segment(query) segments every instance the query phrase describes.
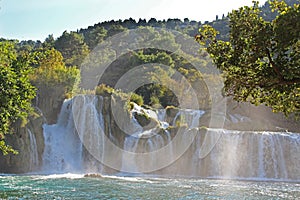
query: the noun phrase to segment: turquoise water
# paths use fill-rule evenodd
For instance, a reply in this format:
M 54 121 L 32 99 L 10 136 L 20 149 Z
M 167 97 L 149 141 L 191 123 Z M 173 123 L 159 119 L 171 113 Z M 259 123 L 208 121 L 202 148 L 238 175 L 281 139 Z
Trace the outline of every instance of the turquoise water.
M 235 181 L 229 180 L 193 179 L 176 179 L 158 178 L 106 176 L 102 178 L 84 178 L 83 175 L 67 174 L 61 175 L 26 175 L 22 176 L 8 175 L 4 175 L 0 176 L 0 199 L 165 199 L 231 199 L 300 199 L 300 183 L 274 182 Z

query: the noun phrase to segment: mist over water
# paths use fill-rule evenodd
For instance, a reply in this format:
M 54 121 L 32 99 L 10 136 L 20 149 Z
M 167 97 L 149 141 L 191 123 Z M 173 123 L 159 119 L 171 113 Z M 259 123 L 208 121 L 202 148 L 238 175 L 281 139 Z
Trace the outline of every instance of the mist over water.
M 92 96 L 80 96 L 77 113 L 72 112 L 72 99 L 64 102 L 57 124 L 44 126 L 45 146 L 42 171 L 46 173 L 80 173 L 127 174 L 170 176 L 231 179 L 300 181 L 300 157 L 300 137 L 298 133 L 263 131 L 245 131 L 218 129 L 199 129 L 199 121 L 205 112 L 200 110 L 181 110 L 170 120 L 163 110 L 148 110 L 136 105 L 131 112 L 129 121 L 133 134 L 112 133 L 111 122 L 106 121 L 108 113 L 103 114 L 103 107 L 104 101 L 102 97 Z M 140 125 L 135 117 L 135 113 L 142 113 L 157 121 L 157 125 L 148 129 Z M 175 133 L 168 128 L 174 126 L 179 118 L 185 122 L 184 128 L 178 128 Z

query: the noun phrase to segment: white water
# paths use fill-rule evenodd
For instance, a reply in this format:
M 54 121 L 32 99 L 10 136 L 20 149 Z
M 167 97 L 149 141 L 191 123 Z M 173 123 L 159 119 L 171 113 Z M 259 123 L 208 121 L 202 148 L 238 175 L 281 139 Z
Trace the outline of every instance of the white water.
M 27 130 L 27 132 L 29 136 L 30 142 L 30 171 L 32 171 L 36 169 L 36 168 L 39 164 L 38 153 L 37 149 L 37 145 L 35 136 L 28 127 Z
M 51 125 L 43 125 L 44 133 L 45 147 L 43 155 L 43 162 L 42 171 L 49 173 L 75 172 L 82 171 L 82 145 L 75 130 L 71 108 L 72 104 L 71 100 L 66 100 L 63 105 L 60 114 L 58 118 L 58 123 Z
M 71 99 L 64 102 L 57 124 L 53 125 L 44 125 L 45 149 L 43 157 L 43 170 L 47 172 L 104 172 L 102 163 L 111 162 L 120 163 L 116 170 L 125 173 L 136 173 L 140 174 L 144 172 L 161 175 L 177 175 L 203 177 L 215 177 L 258 180 L 300 180 L 300 135 L 295 133 L 273 132 L 238 131 L 219 129 L 200 130 L 199 120 L 204 113 L 203 111 L 187 110 L 180 110 L 173 120 L 172 125 L 178 121 L 182 124 L 186 124 L 188 128 L 173 134 L 168 130 L 169 125 L 166 121 L 166 113 L 162 110 L 156 112 L 135 106 L 132 112 L 141 112 L 160 122 L 160 128 L 156 128 L 145 130 L 138 123 L 133 114 L 131 122 L 134 126 L 134 133 L 121 138 L 120 133 L 113 133 L 109 123 L 104 122 L 114 116 L 103 116 L 103 99 L 99 97 L 87 96 L 81 96 L 76 100 L 76 104 L 71 105 Z M 123 151 L 116 151 L 108 144 L 108 140 L 119 141 L 123 146 Z M 94 161 L 86 161 L 82 141 L 87 149 L 99 162 Z M 76 118 L 77 127 L 75 129 L 73 114 Z M 72 113 L 70 107 L 77 106 Z M 186 144 L 190 148 L 185 148 Z
M 220 134 L 220 138 L 219 141 L 212 150 L 206 157 L 199 160 L 197 174 L 198 175 L 206 174 L 204 175 L 212 177 L 216 176 L 219 177 L 231 178 L 231 177 L 267 179 L 281 179 L 285 180 L 290 179 L 300 179 L 300 159 L 298 155 L 300 155 L 300 135 L 295 133 L 265 132 L 240 131 L 224 130 L 217 130 L 217 129 L 210 133 Z M 203 168 L 203 166 L 208 167 L 209 168 Z
M 155 128 L 148 130 L 143 130 L 142 126 L 138 124 L 137 120 L 134 117 L 134 113 L 137 113 L 145 115 L 159 121 L 161 126 L 166 128 L 170 125 L 164 120 L 165 112 L 156 112 L 152 110 L 145 109 L 135 104 L 134 103 L 134 107 L 131 113 L 132 119 L 138 127 L 137 132 L 126 137 L 125 138 L 123 148 L 126 153 L 123 153 L 122 157 L 122 161 L 121 172 L 124 173 L 139 173 L 139 174 L 143 173 L 142 168 L 144 168 L 143 164 L 144 165 L 154 165 L 153 163 L 157 161 L 155 154 L 150 156 L 150 159 L 146 160 L 142 159 L 143 160 L 136 158 L 143 153 L 148 153 L 153 152 L 163 147 L 165 142 L 163 137 L 159 135 L 159 129 Z M 172 138 L 168 137 L 166 142 L 169 143 Z

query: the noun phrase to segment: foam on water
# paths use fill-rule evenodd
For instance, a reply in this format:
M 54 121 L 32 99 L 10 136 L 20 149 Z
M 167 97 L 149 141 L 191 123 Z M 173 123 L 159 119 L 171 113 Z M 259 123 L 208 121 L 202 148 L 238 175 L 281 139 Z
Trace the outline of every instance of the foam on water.
M 33 176 L 39 179 L 59 179 L 63 178 L 72 179 L 77 179 L 84 178 L 84 174 L 78 174 L 67 173 L 63 174 L 57 174 L 41 175 L 35 175 Z
M 151 110 L 135 105 L 131 113 L 138 112 L 159 121 L 159 126 L 151 129 L 144 129 L 131 114 L 130 122 L 132 127 L 132 133 L 119 138 L 118 133 L 112 133 L 111 123 L 104 122 L 109 118 L 103 114 L 103 98 L 95 96 L 82 96 L 77 99 L 75 112 L 77 113 L 75 120 L 70 108 L 72 100 L 65 101 L 58 119 L 58 123 L 53 125 L 44 125 L 45 148 L 43 158 L 43 170 L 47 173 L 90 173 L 84 168 L 90 164 L 86 160 L 87 153 L 83 147 L 82 140 L 87 147 L 94 147 L 86 150 L 96 150 L 99 154 L 99 161 L 112 158 L 117 159 L 119 173 L 134 173 L 137 177 L 145 172 L 160 176 L 183 176 L 207 178 L 214 177 L 229 179 L 272 180 L 295 181 L 300 180 L 300 134 L 287 132 L 261 131 L 241 131 L 210 128 L 206 130 L 200 128 L 199 121 L 205 111 L 198 110 L 180 109 L 173 119 L 168 119 L 174 126 L 178 121 L 188 126 L 175 134 L 170 132 L 165 110 Z M 113 149 L 107 148 L 104 138 L 123 144 L 123 152 L 112 157 Z M 183 149 L 182 155 L 178 153 L 182 145 L 193 138 L 193 140 L 188 149 Z M 102 173 L 104 166 L 100 163 L 95 162 L 95 172 Z M 168 158 L 170 162 L 166 166 L 156 168 L 158 163 L 165 162 Z M 152 153 L 164 149 L 163 155 Z M 79 124 L 76 131 L 74 120 Z M 146 171 L 153 168 L 155 171 Z M 143 154 L 149 154 L 143 158 Z

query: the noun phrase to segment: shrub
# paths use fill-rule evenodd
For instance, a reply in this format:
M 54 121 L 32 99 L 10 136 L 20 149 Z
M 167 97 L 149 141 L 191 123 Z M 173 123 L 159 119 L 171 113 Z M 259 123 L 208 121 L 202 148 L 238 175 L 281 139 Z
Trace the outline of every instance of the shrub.
M 98 86 L 95 89 L 95 94 L 98 95 L 105 97 L 110 96 L 114 93 L 115 93 L 115 92 L 114 88 L 111 87 L 104 84 L 102 84 Z
M 143 97 L 135 93 L 132 93 L 130 96 L 130 102 L 133 102 L 140 106 L 144 104 L 144 102 Z

